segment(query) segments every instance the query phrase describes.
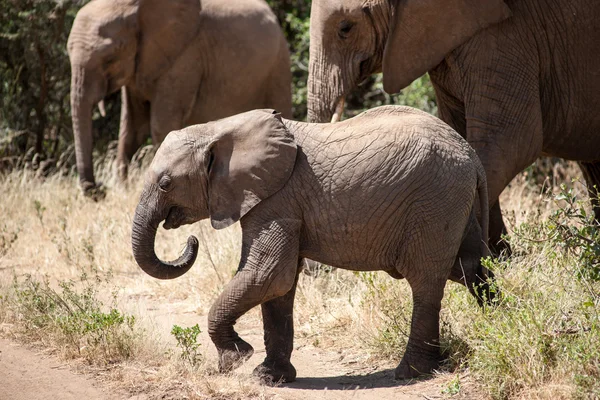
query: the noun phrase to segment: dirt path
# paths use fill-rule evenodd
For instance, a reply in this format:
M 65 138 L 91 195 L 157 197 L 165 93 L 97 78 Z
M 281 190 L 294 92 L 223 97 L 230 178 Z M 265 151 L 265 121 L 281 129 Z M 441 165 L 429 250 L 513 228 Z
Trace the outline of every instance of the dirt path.
M 306 346 L 301 346 L 294 351 L 293 362 L 299 372 L 297 382 L 266 390 L 278 399 L 304 400 L 331 399 L 376 399 L 387 400 L 395 399 L 404 400 L 441 398 L 441 389 L 447 379 L 439 378 L 402 386 L 393 380 L 393 369 L 381 369 L 365 366 L 359 366 L 354 360 L 340 361 L 340 354 L 336 352 L 328 352 Z M 112 394 L 93 378 L 73 373 L 66 364 L 51 356 L 45 356 L 6 340 L 0 338 L 0 400 L 44 400 L 48 399 L 75 400 L 106 400 L 133 399 L 125 394 L 118 395 Z M 261 349 L 261 337 L 248 331 L 242 331 L 245 337 L 257 350 L 251 360 L 241 370 L 250 374 L 252 368 L 264 358 L 264 349 Z
M 442 391 L 453 376 L 440 376 L 424 381 L 401 383 L 393 380 L 393 366 L 369 365 L 362 355 L 345 353 L 342 348 L 329 349 L 317 348 L 299 339 L 291 360 L 299 373 L 296 382 L 264 390 L 268 398 L 297 400 L 346 399 L 410 400 L 443 398 Z M 75 374 L 66 364 L 51 356 L 46 356 L 4 339 L 0 339 L 0 400 L 30 400 L 61 399 L 111 400 L 134 399 L 124 394 L 112 394 L 92 377 Z M 159 330 L 170 330 L 174 322 L 186 327 L 199 322 L 202 332 L 201 343 L 208 357 L 216 358 L 216 352 L 206 333 L 206 317 L 187 311 L 172 304 L 153 307 L 152 314 Z M 241 336 L 255 347 L 255 355 L 239 369 L 242 374 L 251 374 L 253 368 L 261 362 L 265 355 L 261 329 L 241 320 L 237 327 Z
M 68 366 L 55 358 L 42 355 L 26 348 L 0 338 L 0 400 L 48 400 L 52 399 L 71 400 L 116 400 L 124 397 L 116 397 L 105 390 L 91 378 L 76 374 L 70 370 Z

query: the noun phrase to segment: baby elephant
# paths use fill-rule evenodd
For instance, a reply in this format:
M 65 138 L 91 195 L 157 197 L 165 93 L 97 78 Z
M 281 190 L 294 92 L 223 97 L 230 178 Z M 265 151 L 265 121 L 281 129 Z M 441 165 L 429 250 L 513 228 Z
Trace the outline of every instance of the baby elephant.
M 367 111 L 354 118 L 335 124 L 312 124 L 287 120 L 272 110 L 255 110 L 224 119 L 171 132 L 160 147 L 150 167 L 133 223 L 132 243 L 135 260 L 145 272 L 158 279 L 172 279 L 186 273 L 195 261 L 198 249 L 197 238 L 190 237 L 183 255 L 176 261 L 164 262 L 157 258 L 154 249 L 155 234 L 160 221 L 167 230 L 210 217 L 213 228 L 222 229 L 240 220 L 242 229 L 242 253 L 238 271 L 211 308 L 208 318 L 210 336 L 218 350 L 220 371 L 230 371 L 252 355 L 254 349 L 237 335 L 233 327 L 239 317 L 255 306 L 262 305 L 266 358 L 254 371 L 267 380 L 289 382 L 295 379 L 296 371 L 290 361 L 293 345 L 293 304 L 301 261 L 304 257 L 341 268 L 360 271 L 384 271 L 395 278 L 406 278 L 411 287 L 414 303 L 410 336 L 403 358 L 395 372 L 396 378 L 403 379 L 430 372 L 440 364 L 439 315 L 445 284 L 448 279 L 463 283 L 480 302 L 490 298 L 489 281 L 494 276 L 480 264 L 480 258 L 486 255 L 488 203 L 484 170 L 473 149 L 453 130 L 437 118 L 409 107 L 387 106 Z

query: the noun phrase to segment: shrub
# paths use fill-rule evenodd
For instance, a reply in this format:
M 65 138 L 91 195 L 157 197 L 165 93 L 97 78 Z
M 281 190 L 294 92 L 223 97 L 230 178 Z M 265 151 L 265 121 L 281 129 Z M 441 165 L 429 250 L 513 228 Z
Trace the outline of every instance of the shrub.
M 60 348 L 70 357 L 81 357 L 92 363 L 112 363 L 128 359 L 135 350 L 136 339 L 141 336 L 141 332 L 137 329 L 135 317 L 118 310 L 116 303 L 117 292 L 113 290 L 111 303 L 107 305 L 99 299 L 99 295 L 107 282 L 103 282 L 96 276 L 92 281 L 83 273 L 80 282 L 68 281 L 59 281 L 57 290 L 51 287 L 48 276 L 39 281 L 27 274 L 22 281 L 15 277 L 12 286 L 12 293 L 4 296 L 4 313 L 19 326 L 19 333 L 33 341 L 39 341 L 50 347 Z
M 66 47 L 67 40 L 76 12 L 89 0 L 0 0 L 0 158 L 22 156 L 30 147 L 34 149 L 41 159 L 57 159 L 73 141 L 70 108 L 70 65 Z M 96 139 L 96 147 L 104 151 L 109 141 L 117 138 L 120 113 L 120 97 L 116 94 L 106 99 L 107 118 L 101 118 L 98 112 L 94 113 L 93 124 L 95 133 L 102 132 Z
M 198 351 L 200 345 L 197 341 L 197 337 L 202 332 L 197 324 L 191 327 L 183 328 L 177 325 L 173 326 L 171 333 L 175 338 L 177 342 L 177 346 L 181 349 L 180 357 L 191 365 L 195 367 L 202 358 Z

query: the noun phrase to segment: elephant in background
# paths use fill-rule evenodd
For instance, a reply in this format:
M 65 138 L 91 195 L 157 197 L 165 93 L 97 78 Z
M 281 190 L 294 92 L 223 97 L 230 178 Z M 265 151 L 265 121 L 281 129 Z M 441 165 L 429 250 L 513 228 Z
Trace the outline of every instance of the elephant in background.
M 215 229 L 225 228 L 239 220 L 242 228 L 242 253 L 238 271 L 211 308 L 208 318 L 208 332 L 218 350 L 220 371 L 229 371 L 251 356 L 253 349 L 233 329 L 236 320 L 254 306 L 262 305 L 266 358 L 254 371 L 268 381 L 293 381 L 297 373 L 290 361 L 293 344 L 293 302 L 302 257 L 345 269 L 363 271 L 381 270 L 398 279 L 405 277 L 412 289 L 414 303 L 410 338 L 403 358 L 396 371 L 396 378 L 410 378 L 437 368 L 440 359 L 439 340 L 439 315 L 445 284 L 448 279 L 463 283 L 480 302 L 492 299 L 488 280 L 494 275 L 480 264 L 480 259 L 487 254 L 487 190 L 484 170 L 474 151 L 463 138 L 437 118 L 410 107 L 388 106 L 376 108 L 337 124 L 312 124 L 287 120 L 271 110 L 255 110 L 206 124 L 192 126 L 169 134 L 152 161 L 133 221 L 132 246 L 135 260 L 146 273 L 161 280 L 180 277 L 192 267 L 198 252 L 198 240 L 191 236 L 181 258 L 166 264 L 155 255 L 154 246 L 158 226 L 163 220 L 167 230 L 208 218 Z
M 541 156 L 554 156 L 578 161 L 590 189 L 600 184 L 600 115 L 594 111 L 600 109 L 600 2 L 587 0 L 558 1 L 552 0 L 369 0 L 313 0 L 311 13 L 308 106 L 308 121 L 323 122 L 331 120 L 337 107 L 349 91 L 372 73 L 383 72 L 384 89 L 389 93 L 397 92 L 428 71 L 437 97 L 440 118 L 450 125 L 474 147 L 485 168 L 488 184 L 490 207 L 490 243 L 493 248 L 505 230 L 498 201 L 499 194 L 517 174 Z M 593 201 L 596 219 L 600 221 L 600 207 Z
M 277 108 L 286 116 L 291 117 L 291 74 L 288 46 L 274 14 L 264 0 L 94 0 L 82 8 L 76 16 L 68 41 L 68 51 L 72 67 L 71 102 L 77 164 L 81 185 L 86 193 L 96 188 L 93 170 L 91 116 L 93 106 L 109 94 L 122 88 L 122 111 L 117 162 L 121 178 L 126 177 L 128 163 L 143 141 L 150 136 L 155 144 L 160 144 L 168 132 L 191 124 L 205 122 L 256 108 L 267 107 Z

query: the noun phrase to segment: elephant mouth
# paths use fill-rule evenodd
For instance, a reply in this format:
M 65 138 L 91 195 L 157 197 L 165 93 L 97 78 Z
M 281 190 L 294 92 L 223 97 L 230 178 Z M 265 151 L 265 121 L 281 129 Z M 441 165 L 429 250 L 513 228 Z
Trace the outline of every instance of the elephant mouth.
M 184 224 L 185 216 L 180 207 L 171 207 L 163 225 L 163 228 L 168 230 L 171 229 L 176 229 L 180 227 L 180 226 Z
M 163 228 L 168 230 L 171 229 L 176 229 L 183 225 L 192 224 L 204 218 L 199 217 L 198 213 L 191 209 L 174 206 L 175 207 L 171 207 L 163 225 Z

